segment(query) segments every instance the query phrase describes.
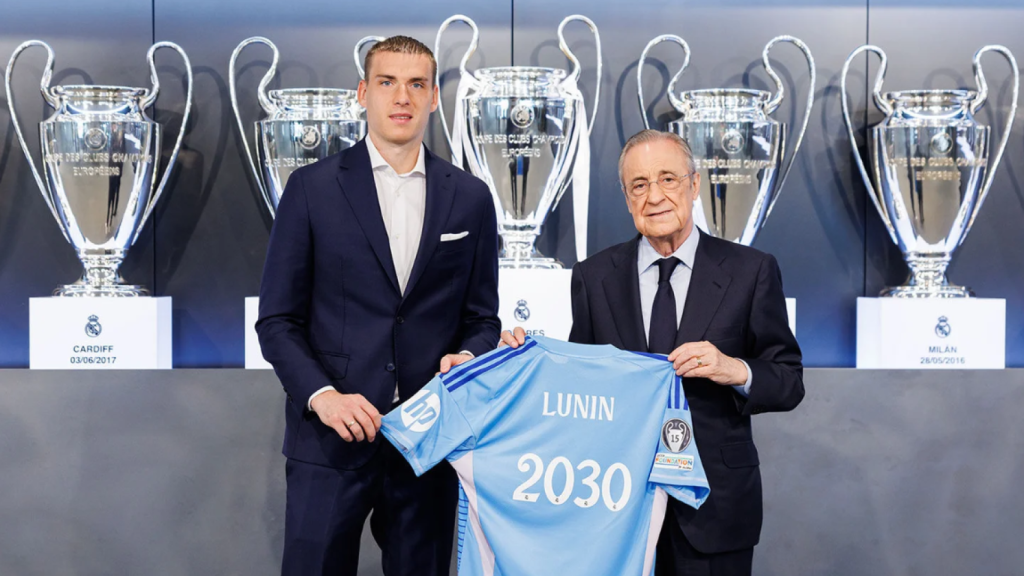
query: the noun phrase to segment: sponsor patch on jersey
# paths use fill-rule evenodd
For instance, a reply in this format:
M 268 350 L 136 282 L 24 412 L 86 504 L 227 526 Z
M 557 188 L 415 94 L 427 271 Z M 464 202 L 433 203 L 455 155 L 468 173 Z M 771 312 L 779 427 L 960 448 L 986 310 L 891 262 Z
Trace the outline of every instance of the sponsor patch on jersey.
M 440 412 L 440 400 L 437 394 L 427 389 L 422 389 L 401 406 L 401 418 L 403 423 L 409 430 L 419 433 L 429 430 L 437 420 Z
M 691 455 L 676 455 L 672 454 L 658 453 L 655 458 L 654 468 L 664 468 L 678 470 L 692 471 L 694 466 L 694 457 Z
M 683 419 L 673 418 L 666 421 L 662 428 L 662 441 L 665 447 L 670 451 L 674 453 L 680 453 L 688 447 L 692 438 L 692 433 L 689 426 Z

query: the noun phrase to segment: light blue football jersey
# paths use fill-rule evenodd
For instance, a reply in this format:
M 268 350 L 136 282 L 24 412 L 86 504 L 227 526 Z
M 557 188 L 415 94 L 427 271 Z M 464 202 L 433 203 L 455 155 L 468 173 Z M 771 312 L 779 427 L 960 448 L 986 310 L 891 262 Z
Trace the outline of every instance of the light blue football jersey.
M 695 444 L 690 415 L 680 379 L 664 356 L 625 352 L 613 347 L 572 344 L 534 336 L 517 349 L 502 348 L 470 361 L 432 380 L 423 389 L 383 418 L 382 434 L 398 448 L 418 475 L 447 458 L 459 476 L 461 491 L 459 515 L 459 576 L 646 576 L 652 573 L 655 545 L 663 522 L 668 495 L 697 508 L 708 498 L 709 488 Z

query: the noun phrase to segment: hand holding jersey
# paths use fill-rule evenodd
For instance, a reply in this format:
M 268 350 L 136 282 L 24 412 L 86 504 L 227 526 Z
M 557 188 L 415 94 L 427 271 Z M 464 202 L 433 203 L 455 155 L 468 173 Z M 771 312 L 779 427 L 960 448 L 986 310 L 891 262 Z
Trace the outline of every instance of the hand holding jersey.
M 681 381 L 663 356 L 625 352 L 611 346 L 585 346 L 538 337 L 524 340 L 522 347 L 498 349 L 437 377 L 413 397 L 384 417 L 381 433 L 398 448 L 419 475 L 447 458 L 459 476 L 461 485 L 459 574 L 463 575 L 559 573 L 563 576 L 588 575 L 650 574 L 668 495 L 696 509 L 706 500 L 710 492 L 697 449 Z
M 687 378 L 706 378 L 718 384 L 734 386 L 743 384 L 747 381 L 748 371 L 744 363 L 723 353 L 712 343 L 704 341 L 687 343 L 678 347 L 668 355 L 668 360 L 673 363 L 677 375 Z M 515 327 L 513 331 L 502 331 L 500 346 L 508 346 L 514 349 L 525 343 L 526 335 L 523 328 Z

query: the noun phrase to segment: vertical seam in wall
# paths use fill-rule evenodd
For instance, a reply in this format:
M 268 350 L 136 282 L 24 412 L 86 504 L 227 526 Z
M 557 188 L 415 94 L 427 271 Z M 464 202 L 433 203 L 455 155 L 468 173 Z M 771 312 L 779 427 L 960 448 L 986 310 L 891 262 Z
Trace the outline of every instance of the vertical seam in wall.
M 865 186 L 865 193 L 862 199 L 862 204 L 864 217 L 863 226 L 863 248 L 862 253 L 863 259 L 862 296 L 867 297 L 868 275 L 868 228 L 869 208 L 867 197 L 868 191 Z M 867 140 L 869 135 L 868 125 L 869 109 L 871 102 L 870 60 L 869 54 L 865 52 L 865 101 L 863 131 L 863 140 L 868 150 L 871 150 Z M 870 0 L 866 0 L 865 27 L 865 44 L 870 44 Z M 860 150 L 854 149 L 854 154 L 859 154 Z
M 157 215 L 154 206 L 154 211 L 152 218 L 154 222 L 151 226 L 151 231 L 153 240 L 152 265 L 151 271 L 152 277 L 151 283 L 153 296 L 159 296 L 157 281 L 157 235 L 156 231 L 157 225 Z M 151 0 L 151 46 L 156 43 L 156 19 L 155 14 L 156 0 Z M 154 159 L 156 170 L 159 170 L 159 159 Z M 157 114 L 154 106 L 153 116 Z
M 509 6 L 511 19 L 509 21 L 509 66 L 515 66 L 515 0 L 509 0 Z

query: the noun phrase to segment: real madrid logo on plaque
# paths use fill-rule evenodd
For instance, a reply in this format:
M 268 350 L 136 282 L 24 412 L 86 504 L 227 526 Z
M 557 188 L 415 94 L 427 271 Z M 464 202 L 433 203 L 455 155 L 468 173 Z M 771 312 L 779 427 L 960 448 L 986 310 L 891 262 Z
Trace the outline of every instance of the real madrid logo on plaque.
M 517 302 L 517 306 L 514 310 L 514 316 L 517 321 L 521 322 L 525 322 L 529 319 L 531 314 L 527 304 L 526 300 L 520 300 Z
M 519 128 L 522 129 L 528 128 L 533 122 L 535 118 L 535 113 L 531 103 L 527 101 L 524 101 L 519 103 L 511 110 L 510 117 L 514 125 Z
M 316 148 L 321 143 L 321 136 L 319 130 L 314 126 L 303 126 L 299 144 L 304 148 L 308 150 Z
M 937 336 L 941 338 L 945 338 L 950 335 L 952 330 L 950 325 L 946 316 L 940 316 L 937 324 L 934 329 Z
M 104 131 L 99 128 L 93 127 L 86 132 L 84 140 L 87 146 L 92 149 L 101 149 L 107 144 L 107 137 Z
M 745 142 L 745 138 L 741 132 L 735 129 L 731 129 L 726 131 L 722 139 L 722 145 L 725 151 L 730 154 L 735 154 L 739 152 L 743 149 Z
M 90 315 L 88 318 L 88 322 L 85 327 L 85 334 L 91 338 L 95 338 L 99 336 L 102 332 L 102 327 L 98 320 L 98 316 L 94 315 Z
M 662 441 L 669 451 L 675 453 L 679 453 L 687 448 L 692 438 L 692 433 L 688 424 L 682 419 L 673 418 L 665 422 L 662 429 Z

